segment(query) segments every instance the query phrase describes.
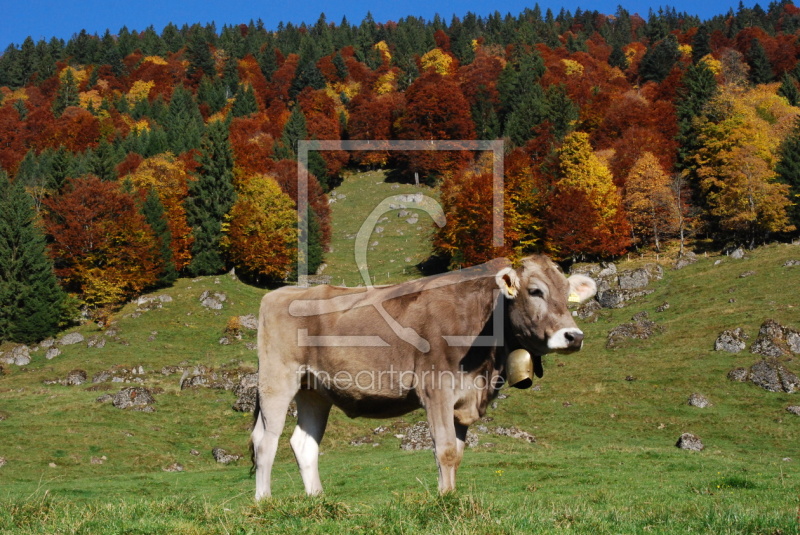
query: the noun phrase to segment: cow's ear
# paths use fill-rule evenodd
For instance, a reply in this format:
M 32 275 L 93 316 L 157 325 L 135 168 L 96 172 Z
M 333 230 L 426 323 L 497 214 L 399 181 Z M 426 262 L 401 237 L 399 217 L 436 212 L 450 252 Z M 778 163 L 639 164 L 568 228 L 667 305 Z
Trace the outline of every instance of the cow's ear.
M 519 277 L 515 270 L 510 267 L 506 267 L 498 272 L 496 276 L 496 283 L 506 298 L 513 299 L 518 295 L 520 283 Z
M 594 280 L 584 275 L 575 274 L 568 278 L 569 286 L 569 297 L 568 301 L 571 303 L 582 303 L 593 297 L 597 291 L 597 286 Z

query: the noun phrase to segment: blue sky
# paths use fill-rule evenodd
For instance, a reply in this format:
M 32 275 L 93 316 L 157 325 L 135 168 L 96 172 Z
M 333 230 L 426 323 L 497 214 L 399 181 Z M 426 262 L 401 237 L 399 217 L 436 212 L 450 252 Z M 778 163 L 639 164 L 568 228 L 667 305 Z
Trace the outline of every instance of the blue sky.
M 352 23 L 359 23 L 370 10 L 377 22 L 396 20 L 408 16 L 421 16 L 429 20 L 437 13 L 449 21 L 453 14 L 461 16 L 470 11 L 483 17 L 495 11 L 516 15 L 526 7 L 532 7 L 534 2 L 511 0 L 446 2 L 441 0 L 412 0 L 388 2 L 369 2 L 362 0 L 312 0 L 267 2 L 255 0 L 125 0 L 86 0 L 78 2 L 63 0 L 2 0 L 0 20 L 0 53 L 10 43 L 20 44 L 29 35 L 35 39 L 56 37 L 67 39 L 82 29 L 101 35 L 108 29 L 114 34 L 124 25 L 130 30 L 142 30 L 151 25 L 159 32 L 171 21 L 180 27 L 184 24 L 216 22 L 218 29 L 225 24 L 240 24 L 261 18 L 268 29 L 274 29 L 280 21 L 296 23 L 314 23 L 323 12 L 329 21 L 339 23 L 344 15 Z M 645 17 L 651 8 L 657 10 L 660 5 L 669 5 L 705 19 L 737 7 L 739 0 L 710 1 L 675 0 L 667 4 L 637 0 L 540 0 L 539 4 L 543 11 L 549 7 L 556 14 L 562 7 L 574 12 L 576 8 L 612 14 L 619 4 L 632 13 L 638 13 Z M 747 0 L 744 5 L 751 7 L 755 2 Z M 768 1 L 761 5 L 766 8 Z

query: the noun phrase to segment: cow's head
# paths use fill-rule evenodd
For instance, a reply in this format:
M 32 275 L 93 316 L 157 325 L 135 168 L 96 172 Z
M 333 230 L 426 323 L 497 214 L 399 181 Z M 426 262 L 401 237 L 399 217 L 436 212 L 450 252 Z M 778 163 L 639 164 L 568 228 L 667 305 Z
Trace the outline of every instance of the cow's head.
M 556 264 L 546 257 L 537 255 L 525 258 L 519 268 L 504 268 L 496 274 L 496 281 L 507 301 L 508 316 L 514 335 L 521 346 L 536 357 L 552 352 L 570 353 L 581 349 L 584 335 L 575 323 L 568 306 L 569 302 L 583 302 L 594 296 L 597 290 L 595 282 L 591 278 L 581 275 L 573 275 L 567 278 Z

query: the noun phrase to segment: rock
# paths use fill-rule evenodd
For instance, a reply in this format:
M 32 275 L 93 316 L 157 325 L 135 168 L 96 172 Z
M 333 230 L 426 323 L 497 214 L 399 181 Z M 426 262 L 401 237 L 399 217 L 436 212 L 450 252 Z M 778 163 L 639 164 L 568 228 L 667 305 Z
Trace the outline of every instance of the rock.
M 793 373 L 786 368 L 775 359 L 764 359 L 752 365 L 748 376 L 748 380 L 758 386 L 772 392 L 780 392 L 793 393 L 800 389 L 800 379 Z
M 689 433 L 683 433 L 678 440 L 676 444 L 676 447 L 686 450 L 695 451 L 701 451 L 704 449 L 704 445 L 699 437 L 693 434 Z
M 112 402 L 114 398 L 115 397 L 109 394 L 104 394 L 98 397 L 97 397 L 95 401 L 99 403 L 103 403 Z
M 227 464 L 240 460 L 241 456 L 233 454 L 229 454 L 227 451 L 222 448 L 217 447 L 212 449 L 212 455 L 217 462 L 223 464 Z
M 221 337 L 219 341 L 219 345 L 230 345 L 231 343 L 230 339 L 227 337 Z
M 190 451 L 190 455 L 197 456 L 201 455 L 199 451 L 195 449 L 191 449 Z
M 87 381 L 87 372 L 83 370 L 77 369 L 69 372 L 66 377 L 64 384 L 68 386 L 75 386 L 83 384 Z
M 668 302 L 664 302 L 663 304 L 656 307 L 655 311 L 659 313 L 663 312 L 669 309 L 670 308 L 670 304 Z
M 648 271 L 644 267 L 630 271 L 625 271 L 619 274 L 619 287 L 623 290 L 637 290 L 647 287 L 650 282 L 650 276 Z
M 627 339 L 636 339 L 645 340 L 658 333 L 663 332 L 664 328 L 656 323 L 647 319 L 643 319 L 638 321 L 623 324 L 616 327 L 610 331 L 607 340 L 606 347 L 610 349 L 621 346 Z
M 47 350 L 45 357 L 48 361 L 62 354 L 58 347 L 52 347 Z
M 121 390 L 113 397 L 113 404 L 116 408 L 123 409 L 143 409 L 156 401 L 149 390 L 144 387 L 129 387 Z
M 233 391 L 237 398 L 232 408 L 236 411 L 243 412 L 254 412 L 256 403 L 257 395 L 258 373 L 250 373 L 244 375 L 236 386 Z
M 18 366 L 23 366 L 27 365 L 31 362 L 30 349 L 27 345 L 20 344 L 12 348 L 8 355 L 4 357 L 3 361 L 9 364 L 14 364 Z
M 239 316 L 239 320 L 241 327 L 246 329 L 253 330 L 257 330 L 258 326 L 258 320 L 256 316 L 252 314 L 247 314 L 249 315 Z
M 800 260 L 787 260 L 783 265 L 783 267 L 789 267 L 800 266 Z
M 528 432 L 521 430 L 514 426 L 506 428 L 502 427 L 497 427 L 492 431 L 496 435 L 503 436 L 507 436 L 513 438 L 523 440 L 529 443 L 536 443 L 536 438 Z
M 349 444 L 352 446 L 360 446 L 370 444 L 373 446 L 378 446 L 380 443 L 375 443 L 372 436 L 365 436 L 357 439 L 351 440 Z
M 704 396 L 697 393 L 692 393 L 688 400 L 688 404 L 695 407 L 700 408 L 704 408 L 708 407 L 712 405 L 708 399 Z
M 148 342 L 152 342 L 155 341 L 158 334 L 158 331 L 152 331 L 150 335 L 147 339 Z
M 752 276 L 756 274 L 756 272 L 752 270 L 750 270 L 745 272 L 744 272 L 739 275 L 739 278 L 746 278 Z
M 209 369 L 201 365 L 194 368 L 192 372 L 185 370 L 180 382 L 181 390 L 188 388 L 201 387 L 205 387 L 215 389 L 234 390 L 236 384 L 240 381 L 243 371 L 238 369 L 230 370 L 217 370 Z
M 729 380 L 737 382 L 746 382 L 749 374 L 749 372 L 746 368 L 738 367 L 728 372 L 727 377 Z
M 734 259 L 742 259 L 745 257 L 745 253 L 743 249 L 739 247 L 729 254 L 730 257 Z
M 592 323 L 598 321 L 599 313 L 602 309 L 602 306 L 597 300 L 591 299 L 579 307 L 576 312 L 577 317 L 583 321 Z
M 161 469 L 164 471 L 167 472 L 183 472 L 184 470 L 184 466 L 179 463 L 175 462 Z
M 692 252 L 690 251 L 685 253 L 680 257 L 678 258 L 673 267 L 673 269 L 677 270 L 682 269 L 697 262 L 698 260 L 697 256 Z
M 746 345 L 746 341 L 749 337 L 742 329 L 737 327 L 735 329 L 723 331 L 716 340 L 714 346 L 715 351 L 724 351 L 732 353 L 737 353 L 745 349 Z
M 223 292 L 212 292 L 206 289 L 201 295 L 199 299 L 203 307 L 213 310 L 220 310 L 223 308 L 223 304 L 227 299 L 227 295 Z
M 785 409 L 789 412 L 796 415 L 800 416 L 800 405 L 795 405 L 793 406 L 789 406 Z
M 431 449 L 433 448 L 433 444 L 427 422 L 421 421 L 408 428 L 401 442 L 400 448 L 407 451 L 413 451 Z
M 631 319 L 634 322 L 640 322 L 648 319 L 649 315 L 647 311 L 641 311 L 633 315 Z
M 7 464 L 7 461 L 5 457 L 0 457 L 0 468 L 1 468 Z
M 97 465 L 102 465 L 107 460 L 107 456 L 103 456 L 99 457 L 94 456 L 90 458 L 90 464 Z
M 98 335 L 92 335 L 87 341 L 87 348 L 97 348 L 99 349 L 105 346 L 106 341 L 105 337 Z
M 768 319 L 760 327 L 758 337 L 751 347 L 750 352 L 768 357 L 778 358 L 791 356 L 793 354 L 800 354 L 800 332 L 791 328 L 784 327 L 773 320 Z
M 56 343 L 55 339 L 51 338 L 47 338 L 39 343 L 40 347 L 45 349 L 51 347 Z
M 58 344 L 63 346 L 72 345 L 83 342 L 85 337 L 80 333 L 74 332 L 68 334 L 64 336 L 58 340 Z
M 407 429 L 405 434 L 401 440 L 400 448 L 407 451 L 428 450 L 433 449 L 433 442 L 427 422 L 420 421 Z M 473 447 L 477 445 L 479 441 L 478 435 L 468 430 L 465 443 L 469 447 Z

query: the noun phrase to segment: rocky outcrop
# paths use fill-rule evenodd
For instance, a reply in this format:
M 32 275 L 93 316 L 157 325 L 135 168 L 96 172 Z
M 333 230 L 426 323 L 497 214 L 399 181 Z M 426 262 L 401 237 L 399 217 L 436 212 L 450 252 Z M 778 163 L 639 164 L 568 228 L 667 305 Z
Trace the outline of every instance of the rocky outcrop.
M 800 379 L 776 359 L 773 358 L 769 359 L 763 359 L 753 364 L 749 369 L 743 368 L 736 368 L 728 373 L 728 378 L 733 381 L 742 382 L 750 382 L 766 390 L 773 392 L 778 392 L 793 393 L 800 390 Z
M 27 345 L 21 344 L 13 347 L 10 351 L 0 352 L 0 364 L 13 364 L 19 366 L 23 366 L 27 365 L 31 362 L 30 349 Z
M 114 396 L 112 402 L 115 407 L 121 409 L 130 409 L 148 412 L 154 411 L 153 404 L 155 400 L 150 390 L 144 387 L 129 387 L 123 389 Z
M 644 312 L 635 315 L 632 322 L 622 324 L 616 327 L 609 332 L 607 340 L 606 347 L 610 349 L 618 347 L 630 339 L 634 339 L 645 340 L 656 334 L 663 332 L 664 327 L 646 318 L 648 313 Z
M 652 281 L 663 279 L 663 269 L 659 264 L 651 263 L 633 270 L 618 271 L 616 265 L 612 263 L 603 263 L 599 264 L 590 264 L 575 266 L 570 273 L 580 273 L 591 277 L 597 282 L 598 290 L 595 300 L 604 308 L 621 308 L 630 300 L 653 293 L 652 289 L 647 288 Z
M 738 353 L 746 348 L 746 341 L 749 337 L 742 329 L 738 327 L 734 329 L 723 331 L 718 337 L 715 342 L 714 347 L 715 351 L 724 351 L 732 353 Z
M 764 356 L 776 358 L 792 356 L 794 354 L 800 354 L 800 332 L 795 329 L 783 326 L 771 319 L 767 319 L 760 327 L 758 337 L 751 347 L 750 352 Z
M 683 433 L 677 441 L 676 446 L 681 449 L 693 451 L 702 451 L 705 447 L 700 438 L 700 437 L 690 433 Z
M 233 406 L 233 410 L 241 412 L 254 412 L 257 398 L 258 373 L 249 373 L 242 376 L 238 384 L 234 387 L 233 391 L 237 398 Z
M 694 252 L 689 251 L 685 253 L 677 259 L 674 265 L 673 264 L 673 269 L 678 270 L 682 269 L 697 262 L 698 259 Z
M 706 408 L 712 406 L 711 402 L 704 396 L 698 393 L 692 393 L 688 400 L 688 404 L 695 407 L 700 408 Z
M 433 442 L 427 422 L 420 421 L 407 429 L 401 440 L 400 448 L 407 451 L 428 450 L 433 449 Z M 468 430 L 465 444 L 469 447 L 473 447 L 477 445 L 479 441 L 478 436 L 474 433 Z
M 223 292 L 213 292 L 206 290 L 201 295 L 199 299 L 202 306 L 211 310 L 220 310 L 223 308 L 223 304 L 227 299 L 227 295 Z
M 226 450 L 220 447 L 212 448 L 212 455 L 217 462 L 223 464 L 228 464 L 237 461 L 242 458 L 240 455 L 231 454 Z

